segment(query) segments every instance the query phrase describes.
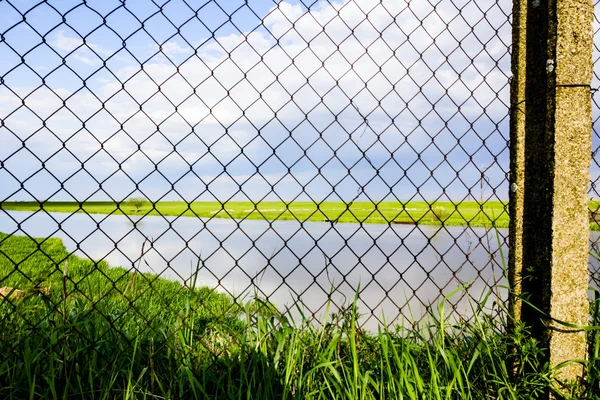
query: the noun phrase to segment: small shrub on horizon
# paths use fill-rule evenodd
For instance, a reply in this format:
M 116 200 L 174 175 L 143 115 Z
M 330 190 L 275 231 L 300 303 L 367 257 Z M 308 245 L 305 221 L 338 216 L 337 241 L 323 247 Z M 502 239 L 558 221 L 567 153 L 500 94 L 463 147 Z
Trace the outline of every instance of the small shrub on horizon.
M 134 207 L 136 212 L 139 212 L 142 207 L 149 203 L 149 202 L 146 198 L 142 197 L 131 197 L 133 198 L 129 198 L 125 203 Z
M 431 214 L 430 219 L 433 221 L 439 221 L 443 223 L 444 222 L 448 219 L 450 213 L 447 211 L 445 207 L 441 206 L 435 206 L 437 207 L 432 207 L 430 211 Z

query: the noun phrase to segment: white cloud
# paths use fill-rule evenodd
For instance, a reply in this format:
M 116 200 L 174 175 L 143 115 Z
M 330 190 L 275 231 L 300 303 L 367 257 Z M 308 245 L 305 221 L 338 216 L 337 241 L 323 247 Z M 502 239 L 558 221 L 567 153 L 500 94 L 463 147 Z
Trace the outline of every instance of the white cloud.
M 96 58 L 97 59 L 95 59 L 88 57 L 83 56 L 78 54 L 75 54 L 73 57 L 77 60 L 81 62 L 90 66 L 95 66 L 100 64 L 100 60 Z
M 183 55 L 188 54 L 192 52 L 192 49 L 188 47 L 181 47 L 178 43 L 173 41 L 169 41 L 162 45 L 162 50 L 165 55 L 170 56 Z
M 97 57 L 90 49 L 91 49 L 99 55 L 106 56 L 112 55 L 111 51 L 97 44 L 91 43 L 87 40 L 86 41 L 85 46 L 83 38 L 67 35 L 64 30 L 59 30 L 49 42 L 52 47 L 65 53 L 76 51 L 75 55 L 75 59 L 89 65 L 94 65 L 98 64 L 100 60 Z M 83 52 L 85 54 L 76 54 L 79 52 Z
M 79 47 L 83 45 L 83 39 L 79 38 L 67 36 L 63 30 L 59 30 L 53 40 L 50 40 L 50 44 L 54 47 L 61 50 L 68 52 L 72 51 Z
M 309 11 L 297 4 L 281 1 L 264 18 L 264 29 L 248 33 L 218 36 L 202 45 L 194 56 L 176 67 L 160 57 L 141 66 L 133 65 L 112 69 L 118 79 L 107 76 L 98 81 L 100 87 L 94 91 L 107 111 L 96 118 L 92 134 L 107 140 L 105 149 L 122 160 L 137 152 L 137 141 L 152 161 L 157 162 L 173 151 L 173 145 L 193 132 L 200 139 L 184 141 L 177 148 L 185 160 L 192 162 L 202 157 L 209 145 L 211 154 L 220 161 L 228 161 L 241 153 L 238 143 L 247 144 L 260 135 L 244 152 L 245 157 L 267 158 L 277 144 L 269 141 L 264 132 L 278 129 L 283 139 L 299 141 L 306 150 L 311 142 L 302 142 L 314 124 L 331 143 L 347 143 L 335 154 L 341 159 L 360 154 L 393 123 L 397 135 L 411 135 L 395 144 L 422 149 L 432 140 L 427 134 L 413 133 L 417 126 L 433 135 L 446 122 L 436 115 L 455 115 L 458 103 L 465 118 L 478 119 L 484 108 L 498 97 L 508 99 L 508 64 L 499 69 L 497 62 L 507 58 L 506 47 L 496 36 L 495 30 L 507 25 L 506 17 L 499 9 L 510 10 L 510 3 L 504 0 L 498 9 L 489 10 L 477 27 L 479 35 L 492 39 L 482 44 L 473 39 L 473 29 L 458 13 L 452 2 L 444 0 L 434 7 L 427 2 L 408 2 L 396 0 L 360 0 L 356 1 L 320 2 Z M 62 106 L 62 101 L 51 93 L 42 91 L 28 99 L 28 107 L 46 118 Z M 82 92 L 69 100 L 68 107 L 85 122 L 103 105 L 91 96 Z M 58 50 L 71 52 L 83 44 L 82 40 L 59 31 L 49 43 Z M 163 54 L 170 57 L 191 55 L 192 50 L 172 40 L 162 45 Z M 0 91 L 0 118 L 12 108 L 18 107 L 20 100 L 6 91 Z M 83 156 L 100 145 L 83 135 L 80 143 L 72 140 L 72 151 Z M 72 55 L 75 60 L 96 67 L 101 61 L 85 46 Z M 508 111 L 497 100 L 485 113 L 500 121 Z M 369 140 L 361 135 L 364 122 L 356 110 L 369 117 L 369 123 L 376 131 Z M 61 127 L 59 116 L 52 116 L 48 122 L 56 129 L 72 130 L 65 121 Z M 145 158 L 137 154 L 127 164 L 130 171 Z M 111 54 L 97 44 L 88 44 L 99 55 Z M 373 149 L 370 154 L 389 159 L 389 153 Z M 510 28 L 499 31 L 506 43 L 510 40 Z M 217 165 L 215 158 L 205 157 L 200 163 Z M 121 132 L 109 139 L 122 125 L 131 138 Z M 282 147 L 277 154 L 286 162 L 286 152 Z M 167 138 L 155 134 L 158 125 Z M 19 125 L 14 117 L 6 125 Z M 346 142 L 351 136 L 358 144 Z M 178 121 L 173 123 L 175 108 Z M 118 126 L 108 130 L 110 124 Z

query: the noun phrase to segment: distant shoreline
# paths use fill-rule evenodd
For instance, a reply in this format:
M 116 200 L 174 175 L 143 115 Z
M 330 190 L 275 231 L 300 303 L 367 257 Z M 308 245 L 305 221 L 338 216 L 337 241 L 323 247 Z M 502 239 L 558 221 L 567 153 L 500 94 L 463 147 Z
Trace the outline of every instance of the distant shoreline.
M 183 201 L 175 202 L 166 201 L 154 204 L 146 202 L 136 207 L 129 201 L 119 203 L 111 202 L 86 202 L 81 204 L 76 202 L 44 202 L 42 208 L 38 202 L 0 202 L 0 209 L 15 211 L 37 211 L 42 209 L 48 212 L 63 212 L 67 213 L 84 212 L 92 214 L 111 214 L 181 216 L 209 218 L 224 218 L 240 220 L 248 219 L 259 220 L 290 220 L 338 223 L 399 224 L 408 225 L 435 225 L 489 227 L 508 228 L 508 204 L 498 201 L 491 201 L 481 204 L 475 201 L 466 201 L 456 205 L 449 201 L 429 203 L 423 201 L 397 202 L 383 202 L 376 204 L 364 201 L 354 202 L 349 206 L 342 202 L 324 202 L 319 204 L 308 202 L 295 202 L 289 203 L 268 201 L 259 203 L 255 206 L 252 202 L 231 201 L 224 204 L 217 202 L 194 202 L 189 204 Z
M 289 203 L 270 201 L 259 202 L 256 206 L 252 202 L 232 201 L 223 204 L 218 202 L 196 202 L 188 203 L 181 201 L 161 201 L 153 205 L 147 201 L 137 209 L 128 201 L 119 203 L 94 201 L 81 203 L 75 202 L 44 202 L 41 208 L 39 202 L 10 201 L 0 203 L 0 209 L 8 211 L 37 211 L 41 209 L 50 212 L 72 213 L 85 212 L 90 214 L 151 216 L 176 216 L 211 218 L 222 218 L 240 220 L 265 220 L 269 221 L 286 220 L 339 223 L 385 224 L 414 225 L 490 227 L 509 228 L 508 203 L 500 201 L 490 201 L 483 203 L 475 201 L 465 201 L 455 204 L 449 201 L 430 203 L 423 201 L 396 202 L 386 201 L 377 204 L 365 201 L 354 202 L 349 206 L 342 202 L 323 202 L 318 205 L 312 202 L 293 202 Z M 600 231 L 600 226 L 596 223 L 590 223 L 590 231 Z M 590 209 L 596 208 L 599 202 L 594 201 L 590 203 Z

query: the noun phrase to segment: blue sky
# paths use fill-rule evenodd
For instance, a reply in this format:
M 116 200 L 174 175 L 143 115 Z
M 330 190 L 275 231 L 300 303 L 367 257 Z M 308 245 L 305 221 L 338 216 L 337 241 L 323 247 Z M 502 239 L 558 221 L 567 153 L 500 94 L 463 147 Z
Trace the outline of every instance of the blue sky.
M 0 0 L 0 117 L 5 123 L 0 129 L 0 200 L 50 199 L 55 200 L 122 199 L 141 192 L 152 200 L 278 200 L 351 200 L 359 193 L 361 199 L 394 200 L 480 197 L 478 169 L 484 168 L 489 185 L 483 195 L 507 199 L 508 79 L 510 75 L 510 0 L 500 0 L 479 10 L 472 1 L 439 1 L 435 7 L 427 1 L 406 3 L 398 0 L 319 1 L 309 6 L 299 1 L 184 0 L 158 1 L 62 0 L 56 1 Z

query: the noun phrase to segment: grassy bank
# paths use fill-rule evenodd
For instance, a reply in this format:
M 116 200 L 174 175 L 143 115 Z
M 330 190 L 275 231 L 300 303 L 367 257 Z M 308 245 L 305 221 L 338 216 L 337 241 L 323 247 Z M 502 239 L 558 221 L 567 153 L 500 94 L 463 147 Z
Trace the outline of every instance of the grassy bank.
M 282 202 L 261 202 L 256 205 L 250 202 L 228 202 L 224 204 L 217 202 L 194 202 L 189 204 L 184 202 L 159 202 L 155 204 L 145 202 L 137 208 L 129 202 L 116 203 L 112 202 L 88 202 L 80 204 L 73 202 L 46 202 L 42 205 L 37 202 L 0 202 L 0 207 L 5 210 L 32 211 L 43 209 L 49 212 L 81 212 L 107 214 L 153 215 L 178 216 L 196 216 L 206 218 L 260 219 L 273 220 L 325 221 L 375 223 L 401 223 L 431 225 L 456 225 L 491 226 L 493 221 L 497 227 L 508 227 L 508 213 L 506 204 L 499 201 L 480 203 L 473 201 L 463 202 L 457 206 L 450 202 L 437 202 L 433 204 L 415 201 L 406 203 L 392 202 L 383 202 L 376 204 L 369 202 L 355 202 L 350 205 L 340 202 L 326 202 L 318 204 L 310 202 L 295 202 L 286 204 Z
M 228 297 L 206 288 L 195 288 L 149 274 L 140 274 L 69 255 L 58 239 L 31 239 L 0 234 L 0 324 L 0 397 L 6 399 L 38 398 L 43 399 L 87 398 L 94 399 L 170 399 L 189 398 L 232 399 L 533 399 L 552 382 L 552 372 L 535 360 L 541 350 L 521 326 L 512 336 L 505 333 L 505 312 L 498 318 L 492 318 L 473 307 L 474 319 L 449 326 L 439 311 L 417 327 L 384 329 L 377 333 L 362 331 L 357 323 L 358 311 L 351 304 L 345 312 L 330 314 L 320 325 L 310 321 L 294 322 L 257 298 L 238 305 Z M 574 387 L 574 395 L 594 398 L 598 384 L 593 380 L 590 385 Z

